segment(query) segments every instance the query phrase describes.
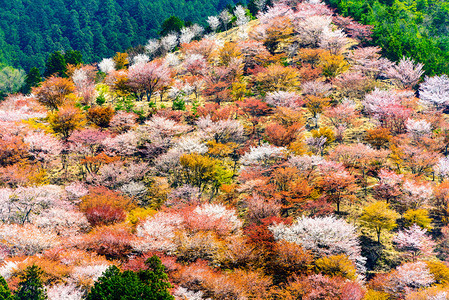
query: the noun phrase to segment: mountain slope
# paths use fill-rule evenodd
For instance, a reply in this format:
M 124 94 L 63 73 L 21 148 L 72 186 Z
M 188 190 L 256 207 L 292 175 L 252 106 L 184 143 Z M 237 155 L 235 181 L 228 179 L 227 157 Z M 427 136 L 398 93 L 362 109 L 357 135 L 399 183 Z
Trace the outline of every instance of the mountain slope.
M 101 58 L 111 56 L 117 51 L 123 51 L 130 47 L 145 43 L 149 38 L 157 36 L 162 22 L 170 16 L 175 15 L 186 21 L 197 23 L 203 22 L 207 16 L 215 14 L 229 4 L 233 4 L 233 0 L 176 0 L 172 1 L 164 0 L 157 1 L 141 0 L 107 0 L 103 1 L 95 0 L 78 1 L 62 0 L 0 0 L 0 45 L 4 55 L 3 62 L 17 67 L 21 67 L 28 71 L 32 67 L 36 66 L 42 69 L 49 53 L 55 51 L 72 49 L 81 51 L 85 61 L 89 63 L 101 60 Z
M 360 22 L 374 26 L 372 43 L 383 48 L 383 54 L 390 59 L 397 61 L 404 56 L 411 57 L 420 62 L 425 64 L 426 74 L 431 75 L 444 73 L 449 74 L 449 1 L 421 0 L 371 0 L 367 1 L 361 0 L 326 0 L 328 4 L 337 9 L 338 12 L 346 16 L 350 16 Z

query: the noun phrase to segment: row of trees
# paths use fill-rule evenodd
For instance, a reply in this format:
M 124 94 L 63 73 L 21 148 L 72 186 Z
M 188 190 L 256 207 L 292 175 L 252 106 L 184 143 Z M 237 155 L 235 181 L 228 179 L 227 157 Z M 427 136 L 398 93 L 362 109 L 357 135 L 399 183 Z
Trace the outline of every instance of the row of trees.
M 46 289 L 41 278 L 44 273 L 38 266 L 34 265 L 27 268 L 21 276 L 16 293 L 12 294 L 4 278 L 0 276 L 0 299 L 5 300 L 34 300 L 57 299 L 85 299 L 89 300 L 100 299 L 153 299 L 162 300 L 175 299 L 169 294 L 168 290 L 171 286 L 167 281 L 167 276 L 164 272 L 164 267 L 157 256 L 153 256 L 145 261 L 146 269 L 135 272 L 129 270 L 122 272 L 115 266 L 109 267 L 95 283 L 91 291 L 84 296 L 82 291 L 71 285 L 62 285 L 56 286 Z

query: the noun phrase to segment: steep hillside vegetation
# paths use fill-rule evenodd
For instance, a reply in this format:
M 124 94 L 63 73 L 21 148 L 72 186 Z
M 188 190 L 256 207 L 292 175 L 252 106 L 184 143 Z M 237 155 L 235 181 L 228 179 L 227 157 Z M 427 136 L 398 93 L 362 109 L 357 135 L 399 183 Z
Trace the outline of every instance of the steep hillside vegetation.
M 103 1 L 95 0 L 80 1 L 76 0 L 0 0 L 0 61 L 10 65 L 28 70 L 33 67 L 38 67 L 42 70 L 49 53 L 56 51 L 78 50 L 82 52 L 85 61 L 89 63 L 98 61 L 119 51 L 123 51 L 132 46 L 143 45 L 150 38 L 158 36 L 161 24 L 164 20 L 173 15 L 177 16 L 183 20 L 195 23 L 204 23 L 207 16 L 216 14 L 228 4 L 234 4 L 232 0 L 160 0 L 156 1 L 144 0 L 107 0 Z
M 337 11 L 345 16 L 351 16 L 364 24 L 374 25 L 372 44 L 382 47 L 382 53 L 391 60 L 397 61 L 404 56 L 411 57 L 420 62 L 425 64 L 425 70 L 428 75 L 445 73 L 449 75 L 449 2 L 445 0 L 356 0 L 327 0 L 326 2 L 337 9 Z
M 55 300 L 126 299 L 226 300 L 231 299 L 308 300 L 444 300 L 449 296 L 449 133 L 449 76 L 424 76 L 424 66 L 407 57 L 396 63 L 380 55 L 381 48 L 364 46 L 370 37 L 370 28 L 335 13 L 323 3 L 283 0 L 264 10 L 255 21 L 242 6 L 208 19 L 212 32 L 201 37 L 192 25 L 181 33 L 149 41 L 142 53 L 129 56 L 121 52 L 94 65 L 75 64 L 46 79 L 28 95 L 9 95 L 0 104 L 0 282 L 0 298 L 14 294 L 13 300 L 46 299 Z M 221 21 L 229 30 L 217 33 Z

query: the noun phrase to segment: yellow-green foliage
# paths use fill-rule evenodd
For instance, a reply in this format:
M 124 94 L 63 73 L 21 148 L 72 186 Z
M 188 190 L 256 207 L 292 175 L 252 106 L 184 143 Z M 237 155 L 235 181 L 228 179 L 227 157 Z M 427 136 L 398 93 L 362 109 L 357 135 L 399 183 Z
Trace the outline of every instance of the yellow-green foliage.
M 350 66 L 349 64 L 342 55 L 338 55 L 330 54 L 329 52 L 325 52 L 319 55 L 320 61 L 319 66 L 321 67 L 323 71 L 323 75 L 328 78 L 333 78 L 344 72 L 348 70 Z
M 320 258 L 315 261 L 315 267 L 316 271 L 322 273 L 326 275 L 335 276 L 340 276 L 352 280 L 356 279 L 356 267 L 354 263 L 344 254 L 334 255 Z
M 428 268 L 430 272 L 433 276 L 436 282 L 445 285 L 449 283 L 449 269 L 447 265 L 442 262 L 438 261 L 427 261 L 426 263 Z
M 328 145 L 335 141 L 335 136 L 334 132 L 331 128 L 327 127 L 322 127 L 317 130 L 312 130 L 311 133 L 314 138 L 325 137 L 326 139 L 326 140 L 325 144 Z
M 372 290 L 368 290 L 363 299 L 364 300 L 389 300 L 390 298 L 389 294 L 386 293 L 381 291 Z
M 150 216 L 154 215 L 156 212 L 156 210 L 150 208 L 146 208 L 138 207 L 138 208 L 131 210 L 128 214 L 126 220 L 129 223 L 134 227 L 137 226 L 140 221 L 145 219 Z
M 378 242 L 380 242 L 380 235 L 383 230 L 391 230 L 397 226 L 396 221 L 399 217 L 399 214 L 393 210 L 389 209 L 389 204 L 383 201 L 377 201 L 365 207 L 361 216 L 360 219 L 364 227 L 374 230 L 377 234 Z
M 424 209 L 419 209 L 415 210 L 411 209 L 407 210 L 403 217 L 406 221 L 407 225 L 410 226 L 414 224 L 416 224 L 421 227 L 429 230 L 433 228 L 432 227 L 431 224 L 432 220 L 428 215 L 428 211 Z

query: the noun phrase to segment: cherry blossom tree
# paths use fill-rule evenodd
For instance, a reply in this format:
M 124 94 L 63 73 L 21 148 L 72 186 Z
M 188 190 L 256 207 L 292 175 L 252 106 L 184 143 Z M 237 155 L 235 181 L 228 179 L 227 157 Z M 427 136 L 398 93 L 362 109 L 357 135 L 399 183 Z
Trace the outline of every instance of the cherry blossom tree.
M 419 227 L 418 225 L 414 224 L 409 228 L 398 232 L 398 233 L 393 240 L 397 245 L 398 249 L 406 253 L 406 258 L 410 259 L 415 262 L 419 258 L 428 258 L 434 255 L 433 250 L 436 244 L 430 237 L 426 235 L 427 230 Z
M 33 156 L 35 160 L 44 162 L 48 162 L 55 158 L 60 154 L 63 149 L 62 143 L 52 135 L 41 132 L 33 132 L 24 137 L 24 141 L 29 147 L 29 153 Z
M 155 215 L 146 219 L 142 224 L 137 227 L 137 235 L 140 239 L 135 241 L 133 245 L 135 249 L 140 251 L 157 250 L 170 253 L 176 250 L 176 245 L 173 241 L 175 235 L 175 231 L 180 230 L 183 228 L 184 219 L 179 214 L 160 212 Z
M 0 239 L 2 240 L 11 256 L 30 255 L 34 255 L 52 247 L 59 245 L 60 241 L 55 233 L 48 232 L 47 230 L 40 229 L 34 225 L 28 224 L 22 226 L 17 224 L 0 224 Z
M 72 77 L 77 93 L 83 99 L 82 102 L 85 105 L 91 105 L 92 101 L 94 98 L 96 93 L 95 88 L 95 76 L 96 71 L 95 67 L 91 66 L 85 66 L 85 67 L 77 69 L 73 72 Z
M 249 152 L 244 154 L 241 159 L 241 163 L 244 165 L 248 165 L 259 164 L 263 166 L 268 166 L 277 162 L 281 160 L 285 157 L 285 153 L 286 149 L 283 147 L 278 147 L 267 144 L 262 145 L 257 147 L 251 147 Z
M 386 58 L 382 58 L 380 53 L 381 49 L 378 47 L 360 47 L 353 50 L 348 54 L 348 58 L 352 65 L 355 70 L 360 71 L 364 74 L 369 77 L 376 77 L 383 73 L 388 69 L 392 67 L 393 63 Z
M 401 174 L 396 174 L 395 172 L 384 169 L 381 169 L 379 173 L 379 182 L 374 188 L 374 196 L 378 199 L 384 200 L 388 203 L 395 201 L 398 197 L 402 195 L 401 186 L 404 180 L 404 176 Z
M 246 10 L 243 6 L 239 5 L 235 8 L 234 13 L 234 14 L 236 18 L 235 24 L 238 26 L 242 26 L 247 24 L 248 23 L 250 19 L 249 18 L 246 14 Z
M 48 299 L 53 300 L 80 300 L 82 299 L 84 295 L 84 291 L 80 289 L 74 284 L 57 284 L 59 285 L 54 285 L 50 287 L 47 287 L 47 293 Z
M 447 157 L 442 157 L 433 168 L 437 176 L 438 175 L 440 177 L 441 181 L 445 178 L 449 176 L 449 158 Z
M 419 96 L 422 103 L 429 106 L 433 106 L 437 109 L 441 109 L 445 107 L 445 106 L 449 101 L 449 77 L 445 74 L 440 76 L 428 77 L 426 75 L 424 82 L 420 85 L 419 92 Z
M 301 217 L 297 219 L 295 223 L 290 226 L 282 224 L 276 224 L 268 227 L 273 233 L 276 240 L 284 240 L 296 243 L 309 250 L 317 257 L 339 254 L 346 254 L 348 258 L 356 263 L 359 270 L 363 270 L 365 258 L 361 256 L 361 249 L 357 235 L 356 228 L 342 219 L 331 216 L 329 217 L 318 217 L 314 218 L 306 217 Z
M 133 113 L 123 111 L 119 111 L 111 118 L 110 123 L 110 128 L 114 131 L 120 133 L 127 131 L 136 125 L 137 115 Z
M 151 101 L 151 98 L 155 92 L 161 91 L 165 87 L 169 85 L 171 81 L 171 74 L 169 69 L 165 65 L 157 61 L 153 61 L 148 63 L 143 64 L 136 64 L 130 67 L 128 74 L 129 81 L 128 82 L 129 86 L 136 91 L 136 92 L 141 100 L 144 94 L 146 93 L 147 101 Z
M 98 65 L 99 68 L 101 72 L 106 73 L 111 73 L 109 72 L 115 71 L 115 61 L 111 58 L 104 58 Z
M 402 88 L 411 88 L 417 84 L 421 76 L 423 75 L 424 71 L 423 69 L 424 65 L 420 63 L 416 64 L 413 59 L 403 57 L 397 64 L 393 66 L 386 70 L 386 75 L 389 77 L 398 81 Z
M 216 16 L 209 16 L 207 19 L 207 24 L 208 22 L 209 26 L 214 33 L 218 28 L 220 24 L 220 19 Z
M 110 136 L 107 132 L 96 129 L 86 129 L 82 130 L 78 130 L 72 133 L 67 141 L 70 143 L 71 150 L 83 154 L 88 155 L 92 155 L 92 156 L 98 152 L 102 145 L 102 142 Z
M 345 33 L 341 30 L 340 29 L 332 30 L 328 27 L 324 27 L 324 29 L 321 34 L 319 43 L 319 47 L 326 50 L 330 51 L 331 54 L 340 54 L 348 43 L 348 40 Z
M 337 207 L 337 213 L 340 212 L 340 205 L 342 201 L 346 200 L 353 201 L 355 197 L 354 194 L 358 188 L 355 184 L 355 178 L 347 171 L 345 169 L 341 163 L 329 162 L 325 162 L 319 165 L 319 171 L 321 175 L 319 181 L 319 185 L 327 195 L 326 198 L 330 202 L 336 203 Z
M 225 31 L 229 30 L 228 29 L 228 26 L 231 21 L 233 16 L 229 12 L 227 9 L 224 9 L 218 16 L 223 26 Z
M 431 124 L 424 120 L 418 120 L 408 119 L 406 123 L 406 127 L 407 131 L 413 138 L 417 140 L 425 136 L 426 136 L 430 135 L 431 131 Z
M 49 207 L 51 207 L 61 203 L 62 191 L 58 186 L 54 186 L 48 185 L 49 186 L 29 187 L 20 187 L 14 190 L 6 189 L 2 189 L 1 196 L 1 219 L 5 222 L 22 224 L 29 223 L 34 214 L 39 214 Z
M 169 52 L 173 50 L 178 44 L 178 35 L 175 33 L 169 33 L 169 34 L 161 38 L 160 42 L 161 48 L 162 48 L 166 51 L 164 52 Z
M 422 183 L 410 180 L 405 180 L 402 186 L 402 196 L 397 200 L 407 208 L 416 209 L 422 207 L 427 204 L 432 197 L 433 193 L 431 186 L 427 183 Z
M 409 293 L 409 292 L 430 286 L 431 284 L 435 282 L 434 276 L 430 272 L 425 262 L 415 262 L 413 263 L 407 263 L 400 266 L 396 268 L 396 270 L 391 273 L 389 277 L 389 282 L 387 282 L 387 290 L 391 293 L 396 296 L 400 296 Z
M 296 108 L 301 106 L 302 102 L 301 98 L 297 93 L 293 92 L 279 91 L 275 91 L 277 92 L 272 92 L 267 94 L 265 100 L 266 103 L 276 107 L 277 106 L 281 106 L 291 108 Z
M 106 153 L 114 155 L 116 154 L 121 155 L 128 156 L 132 155 L 136 153 L 139 140 L 135 131 L 129 131 L 118 135 L 114 137 L 109 137 L 103 140 L 102 144 L 105 148 Z
M 374 91 L 366 95 L 363 103 L 366 111 L 380 121 L 382 126 L 388 128 L 392 131 L 402 133 L 405 129 L 405 122 L 409 117 L 411 113 L 411 109 L 404 107 L 401 103 L 400 97 L 397 93 L 390 91 L 376 89 Z
M 219 120 L 214 123 L 208 115 L 206 118 L 202 117 L 197 122 L 198 133 L 201 138 L 205 140 L 213 139 L 218 143 L 237 142 L 241 142 L 243 139 L 244 130 L 242 125 L 239 121 L 235 120 Z

